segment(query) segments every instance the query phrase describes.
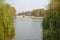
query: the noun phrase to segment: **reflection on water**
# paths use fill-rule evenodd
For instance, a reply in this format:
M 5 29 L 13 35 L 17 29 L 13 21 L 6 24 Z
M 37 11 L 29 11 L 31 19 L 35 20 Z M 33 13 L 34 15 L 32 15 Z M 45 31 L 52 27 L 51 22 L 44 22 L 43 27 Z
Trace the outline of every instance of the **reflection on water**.
M 42 24 L 42 19 L 38 19 L 26 18 L 16 18 L 15 22 L 16 21 L 15 25 L 16 27 L 16 40 L 42 40 L 42 29 L 41 22 Z

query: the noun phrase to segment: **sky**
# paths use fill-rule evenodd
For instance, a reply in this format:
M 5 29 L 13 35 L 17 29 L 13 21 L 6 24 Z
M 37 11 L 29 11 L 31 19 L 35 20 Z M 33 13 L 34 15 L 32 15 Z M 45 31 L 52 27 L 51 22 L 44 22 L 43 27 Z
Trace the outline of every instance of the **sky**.
M 15 7 L 17 13 L 25 11 L 30 11 L 34 9 L 37 9 L 42 8 L 46 9 L 49 3 L 49 0 L 7 0 L 5 1 L 11 5 L 11 6 Z

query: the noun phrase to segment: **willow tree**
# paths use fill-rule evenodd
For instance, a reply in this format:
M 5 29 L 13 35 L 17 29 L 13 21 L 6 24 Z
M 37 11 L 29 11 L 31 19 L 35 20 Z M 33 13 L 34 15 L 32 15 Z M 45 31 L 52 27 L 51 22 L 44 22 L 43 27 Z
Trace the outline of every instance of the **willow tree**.
M 3 3 L 1 4 L 0 5 L 0 40 L 7 40 L 11 39 L 15 37 L 15 33 L 14 24 L 14 20 L 16 11 L 15 8 L 7 4 Z M 4 1 L 2 0 L 1 0 L 0 3 Z
M 43 40 L 60 40 L 60 17 L 59 19 L 60 15 L 60 0 L 51 0 L 51 2 L 49 8 L 49 9 L 46 16 L 43 21 Z

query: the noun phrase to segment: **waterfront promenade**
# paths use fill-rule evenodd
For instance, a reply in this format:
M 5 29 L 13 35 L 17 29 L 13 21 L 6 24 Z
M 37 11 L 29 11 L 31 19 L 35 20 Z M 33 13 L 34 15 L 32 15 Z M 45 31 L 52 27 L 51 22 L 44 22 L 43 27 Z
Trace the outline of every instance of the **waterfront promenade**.
M 17 16 L 15 17 L 22 18 L 43 18 L 45 17 L 41 17 L 29 16 Z

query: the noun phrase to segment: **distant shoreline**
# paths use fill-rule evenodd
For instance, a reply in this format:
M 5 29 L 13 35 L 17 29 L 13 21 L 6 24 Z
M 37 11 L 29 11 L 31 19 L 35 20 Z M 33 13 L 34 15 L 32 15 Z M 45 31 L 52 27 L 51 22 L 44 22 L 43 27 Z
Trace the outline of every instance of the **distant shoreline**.
M 28 16 L 17 16 L 15 17 L 22 18 L 43 18 L 45 17 L 40 17 Z

